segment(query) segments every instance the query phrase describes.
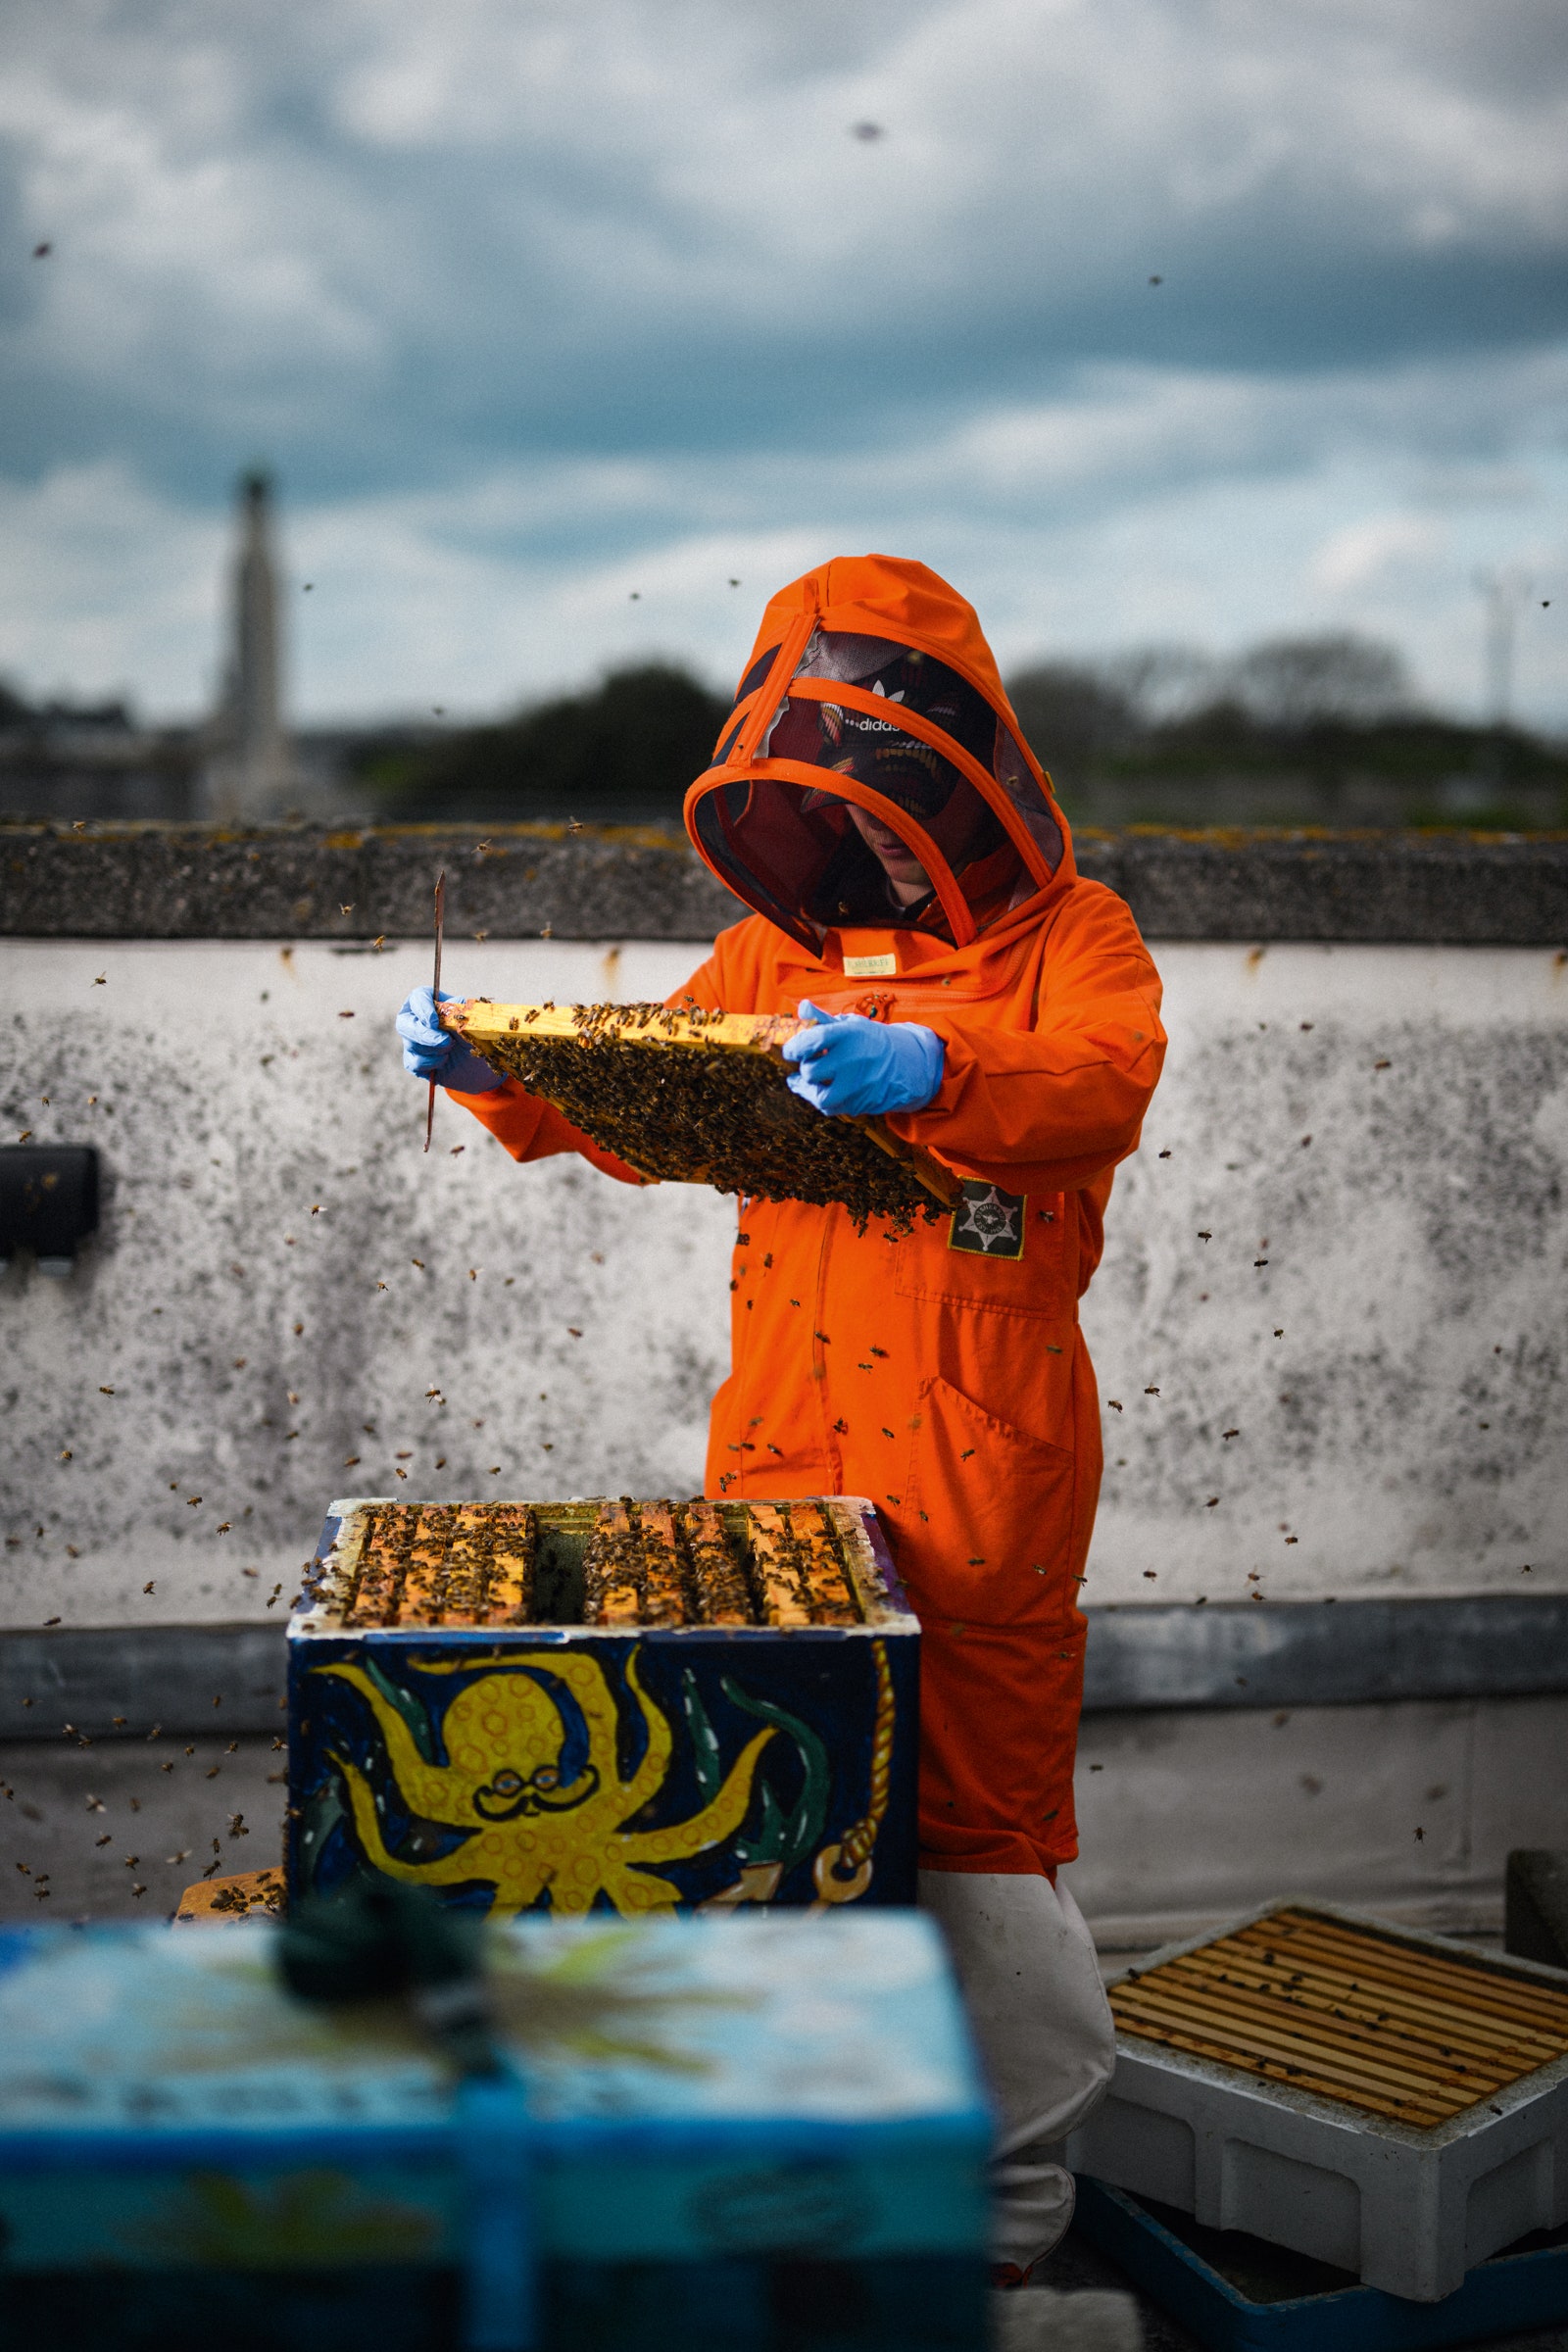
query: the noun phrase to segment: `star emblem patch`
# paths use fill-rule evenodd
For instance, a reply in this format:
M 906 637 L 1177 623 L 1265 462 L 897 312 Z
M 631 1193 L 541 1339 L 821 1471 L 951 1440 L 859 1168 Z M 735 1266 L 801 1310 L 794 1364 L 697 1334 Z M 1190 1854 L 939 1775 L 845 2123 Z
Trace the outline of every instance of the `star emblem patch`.
M 968 1179 L 962 1183 L 960 1203 L 952 1216 L 948 1247 L 954 1250 L 1006 1260 L 1021 1259 L 1024 1250 L 1026 1197 L 1011 1195 L 995 1186 Z

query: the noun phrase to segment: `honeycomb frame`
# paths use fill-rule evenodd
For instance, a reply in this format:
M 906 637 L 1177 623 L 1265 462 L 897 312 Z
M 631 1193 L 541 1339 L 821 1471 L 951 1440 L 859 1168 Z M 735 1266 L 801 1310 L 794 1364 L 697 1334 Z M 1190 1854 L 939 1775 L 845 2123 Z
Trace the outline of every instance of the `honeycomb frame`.
M 755 1199 L 843 1205 L 861 1227 L 872 1216 L 890 1216 L 898 1230 L 908 1231 L 917 1213 L 932 1219 L 959 1200 L 959 1182 L 928 1152 L 895 1135 L 880 1118 L 821 1114 L 790 1091 L 782 1047 L 803 1025 L 794 1016 L 677 1010 L 657 1004 L 498 1004 L 482 998 L 442 1004 L 441 1022 L 497 1068 L 548 1102 L 600 1146 L 612 1152 L 647 1180 L 691 1182 Z

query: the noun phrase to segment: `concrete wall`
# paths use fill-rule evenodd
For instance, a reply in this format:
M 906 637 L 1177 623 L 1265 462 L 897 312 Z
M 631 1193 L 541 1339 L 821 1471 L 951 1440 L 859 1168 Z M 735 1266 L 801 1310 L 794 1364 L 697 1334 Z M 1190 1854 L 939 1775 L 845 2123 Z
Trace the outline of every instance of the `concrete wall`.
M 50 1282 L 20 1258 L 0 1280 L 5 1562 L 0 1624 L 119 1624 L 234 1618 L 286 1602 L 329 1497 L 340 1491 L 480 1494 L 695 1490 L 708 1398 L 725 1369 L 729 1202 L 682 1186 L 632 1193 L 568 1160 L 521 1171 L 444 1102 L 431 1157 L 421 1157 L 422 1093 L 399 1069 L 389 1016 L 429 963 L 423 943 L 8 942 L 2 1137 L 97 1142 L 109 1179 L 102 1230 L 70 1281 Z M 1568 1394 L 1561 1379 L 1568 1204 L 1568 962 L 1548 949 L 1164 945 L 1172 1053 L 1140 1156 L 1117 1179 L 1106 1257 L 1084 1313 L 1107 1403 L 1105 1490 L 1086 1598 L 1095 1603 L 1568 1590 Z M 506 999 L 662 996 L 700 960 L 698 946 L 450 942 L 450 985 Z
M 1084 1310 L 1105 1398 L 1106 1481 L 1089 1586 L 1098 1707 L 1084 1722 L 1076 1891 L 1104 1942 L 1141 1945 L 1293 1889 L 1465 1931 L 1496 1927 L 1508 1846 L 1568 1843 L 1564 1698 L 1531 1657 L 1562 1645 L 1549 1595 L 1568 1592 L 1568 1416 L 1562 1375 L 1568 1130 L 1568 844 L 1154 841 L 1089 845 L 1161 946 L 1172 1052 L 1142 1152 L 1118 1177 L 1104 1263 Z M 707 1402 L 725 1366 L 729 1204 L 698 1189 L 623 1190 L 567 1160 L 521 1172 L 449 1104 L 422 1158 L 422 1093 L 400 1072 L 389 1016 L 428 964 L 428 945 L 395 937 L 421 920 L 432 860 L 460 850 L 409 835 L 53 834 L 34 828 L 0 855 L 5 971 L 0 1138 L 97 1142 L 107 1177 L 102 1230 L 67 1282 L 19 1260 L 0 1276 L 0 1627 L 118 1627 L 113 1672 L 62 1698 L 52 1633 L 7 1645 L 5 1858 L 54 1873 L 52 1896 L 8 1869 L 0 1904 L 7 1916 L 162 1909 L 218 1838 L 226 1869 L 272 1859 L 281 1798 L 270 1681 L 223 1636 L 177 1628 L 279 1620 L 331 1495 L 692 1491 L 700 1480 Z M 662 996 L 696 964 L 721 898 L 669 844 L 513 836 L 452 866 L 450 985 L 506 999 Z M 105 1738 L 135 1687 L 182 1747 Z M 237 1719 L 212 1754 L 209 1680 Z M 60 1741 L 60 1714 L 95 1728 L 89 1752 Z M 180 1676 L 162 1644 L 217 1643 Z
M 1568 957 L 1534 950 L 1181 946 L 1161 949 L 1172 1050 L 1142 1151 L 1117 1179 L 1105 1260 L 1083 1312 L 1102 1386 L 1107 1470 L 1088 1598 L 1303 1598 L 1328 1593 L 1513 1591 L 1568 1584 L 1568 1416 L 1563 1311 L 1568 1273 Z
M 1084 1719 L 1077 1790 L 1084 1857 L 1066 1874 L 1104 1949 L 1146 1948 L 1285 1894 L 1313 1894 L 1439 1930 L 1494 1931 L 1500 1925 L 1502 1865 L 1510 1845 L 1568 1845 L 1568 1804 L 1563 1788 L 1564 1701 L 1537 1699 L 1215 1712 L 1093 1713 Z M 160 1739 L 0 1740 L 0 1921 L 167 1912 L 201 1868 L 234 1871 L 274 1865 L 280 1853 L 284 1758 L 270 1736 L 241 1722 L 243 1686 L 227 1667 L 210 1676 L 197 1704 Z M 51 1889 L 40 1902 L 37 1873 Z
M 1298 1894 L 1341 1902 L 1438 1932 L 1495 1933 L 1501 1928 L 1503 1869 L 1512 1846 L 1568 1846 L 1568 1791 L 1562 1762 L 1568 1732 L 1568 1703 L 1556 1696 L 1213 1712 L 1172 1709 L 1085 1715 L 1075 1783 L 1082 1856 L 1065 1875 L 1102 1948 L 1149 1948 L 1272 1900 Z
M 237 826 L 83 822 L 78 824 L 0 823 L 0 935 L 18 938 L 324 940 L 336 943 L 426 934 L 434 871 L 446 869 L 448 920 L 454 936 L 482 930 L 494 938 L 701 941 L 735 916 L 736 903 L 696 858 L 683 835 L 650 827 L 551 824 L 477 826 Z M 1271 940 L 1561 947 L 1568 938 L 1568 834 L 1272 831 L 1108 832 L 1076 829 L 1078 870 L 1123 895 L 1148 939 L 1245 942 Z
M 708 1400 L 723 1370 L 727 1203 L 696 1188 L 633 1193 L 569 1160 L 523 1174 L 462 1112 L 441 1102 L 434 1151 L 421 1157 L 424 1093 L 401 1071 L 390 1015 L 428 966 L 428 950 L 175 944 L 9 946 L 7 1116 L 38 1137 L 97 1141 L 110 1181 L 101 1233 L 70 1281 L 48 1281 L 19 1259 L 1 1280 L 7 1624 L 231 1620 L 262 1609 L 280 1581 L 285 1604 L 331 1497 L 347 1489 L 423 1495 L 689 1490 L 699 1483 Z M 454 985 L 530 997 L 662 993 L 698 959 L 691 949 L 469 948 L 448 953 Z

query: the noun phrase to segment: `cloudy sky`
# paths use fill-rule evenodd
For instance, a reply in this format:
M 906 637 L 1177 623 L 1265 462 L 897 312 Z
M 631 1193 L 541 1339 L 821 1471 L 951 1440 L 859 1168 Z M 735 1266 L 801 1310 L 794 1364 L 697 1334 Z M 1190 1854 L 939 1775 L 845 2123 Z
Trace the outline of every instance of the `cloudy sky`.
M 293 700 L 301 715 L 494 708 L 656 652 L 730 680 L 768 589 L 824 556 L 878 547 L 934 564 L 976 602 L 1004 662 L 1177 639 L 1222 651 L 1272 632 L 1352 627 L 1396 639 L 1436 700 L 1474 710 L 1481 690 L 1481 573 L 1518 575 L 1520 710 L 1568 726 L 1568 41 L 1559 0 L 6 0 L 0 50 L 0 669 L 33 691 L 128 689 L 154 713 L 196 710 L 216 678 L 229 489 L 240 466 L 272 466 L 283 495 Z

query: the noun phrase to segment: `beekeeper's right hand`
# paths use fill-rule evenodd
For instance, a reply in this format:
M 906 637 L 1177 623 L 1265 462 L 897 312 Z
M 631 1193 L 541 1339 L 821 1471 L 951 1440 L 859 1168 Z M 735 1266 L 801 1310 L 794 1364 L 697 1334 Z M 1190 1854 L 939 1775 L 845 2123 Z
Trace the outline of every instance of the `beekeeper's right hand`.
M 449 1091 L 472 1095 L 493 1090 L 503 1085 L 506 1079 L 457 1034 L 442 1028 L 436 1016 L 434 992 L 428 985 L 413 989 L 396 1017 L 396 1030 L 403 1043 L 404 1068 L 418 1079 L 433 1079 Z M 443 993 L 441 1003 L 457 1001 Z

